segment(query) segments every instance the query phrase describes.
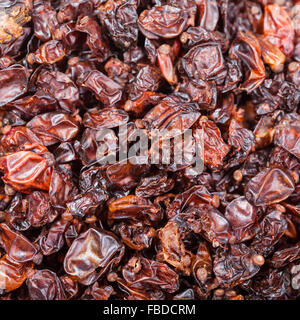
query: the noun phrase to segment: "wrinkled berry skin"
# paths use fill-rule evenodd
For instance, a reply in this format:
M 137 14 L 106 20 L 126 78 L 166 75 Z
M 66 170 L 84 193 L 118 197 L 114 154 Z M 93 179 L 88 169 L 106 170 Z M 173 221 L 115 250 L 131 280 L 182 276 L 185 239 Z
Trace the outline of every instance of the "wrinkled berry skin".
M 151 0 L 14 0 L 0 3 L 0 300 L 298 300 L 300 296 L 300 6 L 299 0 Z

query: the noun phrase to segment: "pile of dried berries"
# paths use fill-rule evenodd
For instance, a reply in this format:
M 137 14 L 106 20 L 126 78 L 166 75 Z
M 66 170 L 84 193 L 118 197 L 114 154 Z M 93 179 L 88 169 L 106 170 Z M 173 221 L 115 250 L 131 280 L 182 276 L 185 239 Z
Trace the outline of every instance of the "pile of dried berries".
M 230 299 L 296 299 L 300 294 L 300 35 L 300 1 L 244 0 L 5 0 L 0 3 L 0 226 L 0 299 Z M 189 130 L 193 132 L 187 148 L 191 155 L 201 143 L 204 149 L 204 171 L 196 175 L 190 175 L 190 163 L 166 164 L 161 158 L 156 164 L 124 161 L 101 165 L 97 159 L 109 156 L 119 143 L 118 127 L 126 124 L 128 128 L 127 141 L 139 129 L 168 131 L 175 129 L 179 136 Z M 162 152 L 160 141 L 155 147 Z M 202 138 L 196 134 L 202 128 Z

